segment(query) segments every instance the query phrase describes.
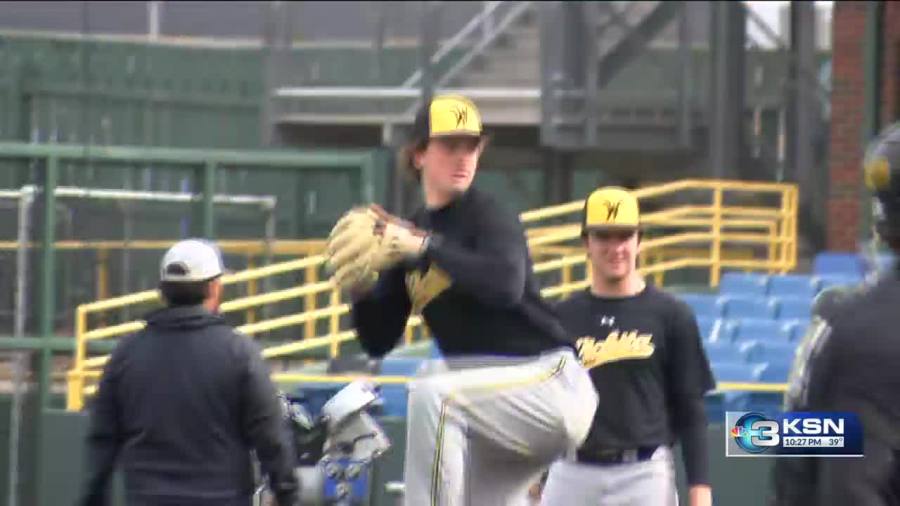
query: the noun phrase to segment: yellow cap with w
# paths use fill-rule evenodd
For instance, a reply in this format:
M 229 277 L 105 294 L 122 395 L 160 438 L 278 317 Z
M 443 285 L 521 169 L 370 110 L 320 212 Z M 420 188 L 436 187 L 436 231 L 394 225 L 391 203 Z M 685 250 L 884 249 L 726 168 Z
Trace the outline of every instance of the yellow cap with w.
M 640 216 L 638 200 L 631 192 L 621 187 L 610 186 L 600 188 L 591 193 L 585 202 L 582 226 L 582 233 L 595 229 L 638 229 L 640 225 Z

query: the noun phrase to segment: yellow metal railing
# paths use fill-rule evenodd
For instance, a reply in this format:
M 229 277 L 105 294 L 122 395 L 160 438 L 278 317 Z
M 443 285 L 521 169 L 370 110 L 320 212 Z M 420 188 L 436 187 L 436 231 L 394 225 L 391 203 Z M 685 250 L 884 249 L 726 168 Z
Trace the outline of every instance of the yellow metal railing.
M 635 192 L 646 211 L 642 218 L 646 235 L 641 245 L 640 271 L 661 286 L 667 273 L 685 269 L 707 270 L 710 286 L 717 286 L 723 269 L 755 270 L 771 273 L 785 273 L 796 266 L 797 204 L 797 187 L 787 184 L 702 180 L 684 180 L 643 188 Z M 237 328 L 247 335 L 257 335 L 279 329 L 296 328 L 302 339 L 266 347 L 263 352 L 266 359 L 285 358 L 315 350 L 326 350 L 328 357 L 338 356 L 342 344 L 354 339 L 355 333 L 341 324 L 350 309 L 337 288 L 324 277 L 324 257 L 315 255 L 247 270 L 222 278 L 225 285 L 248 283 L 248 296 L 225 301 L 220 308 L 223 313 L 246 312 L 245 323 Z M 534 261 L 534 270 L 543 287 L 542 295 L 549 298 L 560 297 L 589 286 L 590 270 L 581 244 L 580 225 L 583 200 L 563 204 L 520 214 Z M 72 369 L 68 373 L 68 409 L 81 410 L 85 395 L 92 392 L 107 356 L 87 357 L 87 342 L 127 334 L 143 328 L 144 322 L 138 320 L 89 328 L 90 317 L 114 309 L 158 301 L 158 292 L 152 290 L 78 306 L 76 314 L 76 346 Z M 300 275 L 304 285 L 258 294 L 256 283 L 262 279 L 287 274 Z M 302 311 L 260 320 L 258 311 L 260 307 L 290 301 L 302 303 Z M 406 343 L 412 342 L 416 334 L 428 334 L 420 317 L 411 316 L 404 337 Z M 762 391 L 780 391 L 782 385 L 723 384 L 719 388 Z M 286 372 L 273 374 L 274 380 L 284 382 L 315 381 L 316 377 Z M 304 243 L 303 254 L 321 246 L 321 241 Z M 330 381 L 340 381 L 334 376 L 325 376 Z M 321 328 L 327 329 L 322 336 L 316 332 Z M 752 200 L 754 205 L 747 205 L 741 200 Z M 318 305 L 323 297 L 328 303 Z

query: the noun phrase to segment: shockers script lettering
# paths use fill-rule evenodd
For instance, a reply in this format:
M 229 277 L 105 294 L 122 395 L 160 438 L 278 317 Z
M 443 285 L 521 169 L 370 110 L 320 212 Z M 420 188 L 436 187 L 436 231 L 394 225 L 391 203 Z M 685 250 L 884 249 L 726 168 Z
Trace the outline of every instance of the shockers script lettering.
M 636 331 L 621 332 L 617 330 L 612 330 L 604 341 L 590 336 L 581 337 L 576 342 L 580 360 L 585 367 L 590 369 L 607 363 L 630 359 L 645 359 L 651 357 L 656 348 L 652 342 L 652 334 L 641 334 Z

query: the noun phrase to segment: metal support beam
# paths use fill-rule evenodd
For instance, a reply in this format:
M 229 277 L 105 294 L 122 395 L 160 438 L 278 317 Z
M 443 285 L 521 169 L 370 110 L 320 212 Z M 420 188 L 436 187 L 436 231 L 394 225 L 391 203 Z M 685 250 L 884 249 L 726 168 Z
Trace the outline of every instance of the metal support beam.
M 260 109 L 261 121 L 261 140 L 263 146 L 279 145 L 280 141 L 275 120 L 277 114 L 272 92 L 290 79 L 286 71 L 291 68 L 289 64 L 290 51 L 293 35 L 293 14 L 294 2 L 270 1 L 267 5 L 266 19 L 263 29 L 263 72 L 264 86 L 267 91 L 263 96 Z
M 434 92 L 434 85 L 435 81 L 434 68 L 432 64 L 432 56 L 437 48 L 438 26 L 439 26 L 437 18 L 439 2 L 431 1 L 424 1 L 422 7 L 420 18 L 420 32 L 419 65 L 422 75 L 420 86 L 422 103 L 428 103 Z
M 742 115 L 744 108 L 744 60 L 745 20 L 744 6 L 739 2 L 711 2 L 712 11 L 710 28 L 712 53 L 710 102 L 709 109 L 709 150 L 710 176 L 716 178 L 728 178 L 736 176 L 740 167 L 743 142 Z
M 814 133 L 817 111 L 815 97 L 808 91 L 814 88 L 801 69 L 813 67 L 815 62 L 815 5 L 810 2 L 791 2 L 790 7 L 790 52 L 788 76 L 789 90 L 787 127 L 788 141 L 787 166 L 789 179 L 800 184 L 802 188 L 808 188 L 814 177 Z M 816 197 L 806 194 L 807 197 Z
M 13 356 L 13 393 L 9 419 L 8 480 L 7 506 L 17 506 L 20 489 L 20 444 L 22 432 L 24 397 L 28 390 L 26 382 L 27 370 L 31 354 L 24 352 L 16 352 Z M 16 338 L 23 338 L 25 334 L 25 326 L 27 314 L 28 264 L 28 256 L 27 245 L 30 240 L 31 218 L 31 209 L 35 193 L 33 186 L 23 188 L 19 197 L 17 242 L 19 243 L 16 261 L 16 282 L 15 297 L 14 334 Z
M 881 69 L 884 16 L 884 2 L 867 2 L 866 27 L 864 42 L 864 103 L 862 137 L 861 142 L 864 147 L 879 133 L 881 112 L 880 105 L 880 97 L 882 80 Z
M 390 5 L 386 2 L 375 2 L 371 7 L 374 17 L 374 27 L 372 51 L 372 65 L 370 75 L 371 82 L 377 85 L 382 84 L 383 78 L 384 48 L 387 31 L 387 11 Z
M 56 215 L 56 199 L 55 190 L 57 185 L 59 172 L 59 157 L 48 157 L 43 172 L 43 190 L 40 197 L 43 211 L 41 263 L 41 273 L 39 293 L 40 306 L 39 317 L 39 330 L 42 338 L 48 339 L 54 336 L 55 299 L 56 295 L 55 281 L 56 275 L 55 249 Z M 34 425 L 35 440 L 41 442 L 45 429 L 43 410 L 49 407 L 52 364 L 52 353 L 49 347 L 38 352 L 32 369 L 37 379 L 37 395 L 34 415 L 36 419 Z M 36 504 L 42 504 L 44 487 L 37 478 L 28 493 L 33 495 Z M 31 470 L 38 478 L 44 465 L 40 452 L 36 452 Z
M 685 2 L 673 0 L 660 1 L 642 19 L 631 25 L 615 7 L 606 2 L 598 3 L 606 8 L 619 27 L 625 31 L 624 36 L 603 55 L 602 59 L 591 63 L 599 66 L 599 86 L 604 87 L 623 69 L 639 55 L 658 33 L 668 25 L 679 12 L 685 9 Z M 591 41 L 596 46 L 597 40 Z
M 678 18 L 678 56 L 679 60 L 678 71 L 679 80 L 678 89 L 678 141 L 680 146 L 687 149 L 692 147 L 693 118 L 692 93 L 693 64 L 688 15 L 688 7 L 685 3 L 681 3 L 681 11 Z
M 573 153 L 552 149 L 547 151 L 544 160 L 544 178 L 546 182 L 544 187 L 545 193 L 544 197 L 545 202 L 554 203 L 561 203 L 570 201 L 572 193 L 571 188 L 573 160 Z
M 57 157 L 50 157 L 47 162 L 44 172 L 44 183 L 41 195 L 43 206 L 43 217 L 41 274 L 40 297 L 41 302 L 39 320 L 40 334 L 45 337 L 54 336 L 55 299 L 56 295 L 55 280 L 56 267 L 54 246 L 56 234 L 56 199 L 55 190 L 58 181 L 59 161 Z M 41 357 L 37 373 L 39 381 L 39 406 L 46 407 L 49 394 L 49 375 L 51 363 L 51 358 L 49 350 L 42 350 Z
M 881 66 L 884 23 L 884 2 L 873 2 L 866 2 L 866 21 L 863 45 L 864 55 L 864 91 L 864 99 L 863 116 L 860 141 L 863 148 L 867 147 L 869 143 L 879 133 L 881 112 L 880 101 L 882 78 Z M 872 195 L 864 185 L 860 183 L 860 211 L 861 215 L 859 233 L 860 237 L 868 237 L 872 222 L 870 200 Z
M 816 59 L 815 36 L 815 5 L 811 2 L 790 2 L 790 40 L 788 64 L 786 113 L 786 151 L 784 176 L 788 181 L 795 182 L 809 191 L 800 193 L 799 209 L 807 237 L 814 243 L 824 242 L 825 224 L 822 218 L 826 213 L 826 174 L 816 174 L 816 127 L 821 122 L 819 100 L 815 91 L 818 86 L 817 75 L 807 70 L 815 68 Z
M 588 120 L 588 116 L 597 110 L 587 106 L 590 99 L 586 90 L 588 84 L 588 66 L 597 64 L 587 60 L 588 54 L 597 54 L 587 50 L 590 44 L 595 44 L 593 33 L 588 26 L 589 11 L 597 7 L 586 2 L 552 2 L 539 2 L 541 77 L 541 102 L 542 118 L 540 130 L 541 144 L 559 149 L 578 149 L 584 147 L 587 139 L 594 138 L 586 134 L 586 130 L 592 122 Z
M 194 233 L 207 239 L 213 239 L 215 235 L 215 215 L 214 206 L 215 188 L 216 170 L 217 164 L 212 161 L 208 161 L 203 166 L 200 172 L 200 178 L 201 180 L 200 189 L 202 197 L 199 203 L 199 220 L 194 220 L 193 223 L 199 223 L 199 229 Z

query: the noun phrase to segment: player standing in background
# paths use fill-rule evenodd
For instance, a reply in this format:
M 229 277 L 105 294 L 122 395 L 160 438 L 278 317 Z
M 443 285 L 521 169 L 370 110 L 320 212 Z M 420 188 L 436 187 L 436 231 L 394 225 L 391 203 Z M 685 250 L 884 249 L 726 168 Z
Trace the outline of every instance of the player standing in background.
M 409 386 L 408 432 L 405 461 L 405 503 L 409 506 L 449 505 L 506 506 L 526 504 L 528 487 L 549 464 L 584 441 L 596 407 L 596 395 L 587 372 L 579 363 L 554 313 L 540 297 L 523 229 L 517 217 L 472 184 L 485 141 L 479 112 L 472 102 L 460 96 L 438 96 L 419 111 L 415 120 L 413 143 L 406 152 L 408 164 L 423 187 L 425 207 L 405 222 L 378 210 L 378 235 L 373 254 L 357 254 L 352 245 L 364 241 L 373 228 L 364 211 L 341 218 L 328 244 L 336 282 L 353 293 L 352 318 L 361 345 L 371 356 L 382 356 L 397 345 L 411 313 L 421 312 L 445 358 L 446 370 L 415 379 Z M 396 262 L 381 257 L 382 245 Z M 377 282 L 372 287 L 373 271 L 381 267 Z
M 785 411 L 843 411 L 857 413 L 863 429 L 863 458 L 778 459 L 774 468 L 775 493 L 772 504 L 779 506 L 816 505 L 900 506 L 900 357 L 900 339 L 897 334 L 900 299 L 900 278 L 895 265 L 868 286 L 832 290 L 821 293 L 815 304 L 812 324 L 797 353 L 785 398 Z M 874 192 L 873 215 L 876 234 L 895 254 L 900 253 L 900 122 L 887 129 L 872 145 L 866 156 L 864 167 L 866 185 Z
M 646 283 L 636 269 L 640 241 L 638 200 L 624 188 L 608 187 L 595 190 L 585 202 L 582 235 L 592 269 L 590 288 L 567 299 L 558 306 L 560 316 L 594 382 L 603 409 L 597 411 L 588 438 L 572 457 L 552 465 L 543 494 L 543 506 L 668 506 L 678 504 L 672 446 L 680 439 L 690 488 L 690 506 L 711 505 L 711 490 L 708 484 L 707 425 L 703 395 L 715 386 L 693 313 L 687 305 Z

